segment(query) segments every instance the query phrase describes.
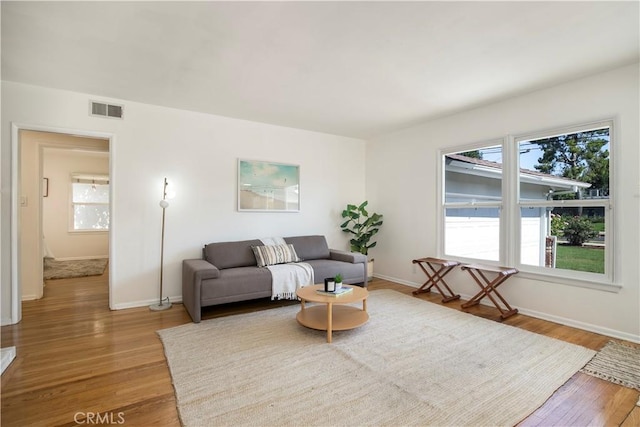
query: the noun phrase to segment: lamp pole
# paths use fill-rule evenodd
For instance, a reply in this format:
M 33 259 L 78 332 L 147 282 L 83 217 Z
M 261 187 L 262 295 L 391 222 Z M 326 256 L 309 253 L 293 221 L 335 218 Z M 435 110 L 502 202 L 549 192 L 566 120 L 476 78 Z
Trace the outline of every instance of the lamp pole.
M 161 243 L 160 266 L 160 291 L 159 302 L 158 304 L 154 304 L 149 307 L 151 311 L 158 311 L 165 310 L 171 308 L 171 303 L 167 297 L 167 303 L 163 303 L 163 267 L 164 245 L 165 225 L 165 221 L 166 209 L 169 205 L 167 198 L 167 190 L 168 182 L 166 176 L 164 179 L 163 194 L 162 198 L 159 204 L 162 209 Z

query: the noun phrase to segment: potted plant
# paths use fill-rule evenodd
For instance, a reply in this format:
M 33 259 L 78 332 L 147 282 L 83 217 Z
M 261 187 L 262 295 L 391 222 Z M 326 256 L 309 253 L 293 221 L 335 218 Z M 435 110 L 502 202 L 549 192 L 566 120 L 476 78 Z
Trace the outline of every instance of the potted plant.
M 340 290 L 342 287 L 343 276 L 339 273 L 337 274 L 336 274 L 334 278 L 335 282 L 335 290 Z
M 368 250 L 376 246 L 377 242 L 371 240 L 378 232 L 380 227 L 383 223 L 383 215 L 375 213 L 370 214 L 366 209 L 369 201 L 365 201 L 359 206 L 348 204 L 346 209 L 342 213 L 342 217 L 348 219 L 340 225 L 342 231 L 351 234 L 350 245 L 352 252 L 358 252 L 368 256 Z M 368 280 L 371 280 L 373 275 L 373 258 L 368 261 Z

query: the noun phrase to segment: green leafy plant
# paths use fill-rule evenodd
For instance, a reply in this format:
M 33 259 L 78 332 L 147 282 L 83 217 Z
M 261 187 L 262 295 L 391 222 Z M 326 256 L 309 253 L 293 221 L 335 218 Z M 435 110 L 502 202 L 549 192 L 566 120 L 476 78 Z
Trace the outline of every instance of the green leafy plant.
M 574 216 L 565 218 L 565 225 L 563 231 L 563 236 L 567 238 L 568 243 L 573 246 L 581 246 L 589 239 L 594 237 L 598 234 L 594 229 L 589 219 L 581 216 Z
M 335 275 L 334 279 L 336 283 L 341 283 L 343 280 L 343 278 L 341 274 L 339 273 Z
M 551 219 L 551 235 L 561 237 L 563 234 L 563 230 L 566 224 L 566 218 L 560 215 L 554 214 L 552 214 Z
M 343 232 L 353 235 L 350 241 L 351 252 L 358 252 L 367 255 L 369 250 L 376 246 L 377 242 L 370 241 L 378 232 L 380 227 L 383 223 L 383 215 L 375 213 L 370 214 L 366 209 L 369 201 L 365 201 L 359 206 L 348 204 L 346 209 L 342 213 L 342 217 L 348 219 L 340 225 Z

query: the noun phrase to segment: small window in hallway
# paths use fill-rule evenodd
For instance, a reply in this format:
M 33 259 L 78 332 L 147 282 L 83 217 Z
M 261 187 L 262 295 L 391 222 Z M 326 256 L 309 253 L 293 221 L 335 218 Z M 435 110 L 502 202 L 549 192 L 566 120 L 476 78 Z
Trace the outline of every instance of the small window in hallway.
M 109 230 L 109 185 L 108 176 L 104 175 L 97 175 L 93 176 L 83 175 L 72 175 L 72 198 L 71 202 L 72 206 L 72 231 L 105 231 Z

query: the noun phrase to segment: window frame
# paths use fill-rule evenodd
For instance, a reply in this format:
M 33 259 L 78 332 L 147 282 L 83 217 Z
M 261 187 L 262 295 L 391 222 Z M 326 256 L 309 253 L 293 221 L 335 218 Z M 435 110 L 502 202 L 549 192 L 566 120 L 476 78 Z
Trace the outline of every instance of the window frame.
M 75 233 L 85 234 L 90 233 L 109 233 L 111 225 L 109 221 L 109 227 L 102 229 L 75 229 L 75 206 L 106 206 L 110 216 L 111 216 L 110 199 L 106 202 L 86 203 L 88 202 L 78 203 L 74 202 L 73 198 L 74 192 L 73 186 L 78 183 L 82 183 L 86 184 L 88 182 L 80 182 L 83 181 L 94 181 L 95 184 L 110 186 L 110 179 L 108 174 L 71 174 L 69 185 L 69 210 L 68 233 Z M 107 189 L 110 195 L 110 188 Z
M 612 118 L 544 130 L 540 130 L 493 138 L 470 144 L 438 149 L 437 166 L 437 188 L 438 208 L 436 217 L 438 222 L 437 233 L 438 257 L 454 259 L 464 263 L 480 263 L 492 265 L 513 266 L 521 272 L 518 277 L 553 283 L 614 292 L 618 292 L 622 287 L 615 282 L 616 277 L 615 242 L 615 195 L 617 191 L 615 163 L 616 132 L 617 121 Z M 446 238 L 445 233 L 446 208 L 459 207 L 445 201 L 445 159 L 447 155 L 480 149 L 497 144 L 502 144 L 502 201 L 500 209 L 500 249 L 498 262 L 448 255 L 445 251 Z M 557 201 L 520 201 L 520 169 L 519 142 L 595 129 L 609 127 L 609 177 L 610 187 L 609 198 L 598 201 L 588 199 Z M 521 208 L 532 207 L 546 207 L 552 204 L 562 206 L 603 206 L 605 210 L 605 273 L 595 273 L 534 266 L 521 263 Z M 476 206 L 481 206 L 484 202 L 476 202 Z
M 458 147 L 454 150 L 440 150 L 439 162 L 439 193 L 438 198 L 439 202 L 438 217 L 438 236 L 439 246 L 438 250 L 440 256 L 446 256 L 464 262 L 479 262 L 484 264 L 499 265 L 505 254 L 504 229 L 504 200 L 505 196 L 504 179 L 504 173 L 501 174 L 501 200 L 491 201 L 451 202 L 446 202 L 446 174 L 445 159 L 446 155 L 477 150 L 489 147 L 499 146 L 504 150 L 504 138 L 495 138 Z M 446 235 L 445 237 L 446 215 L 446 209 L 459 209 L 462 208 L 497 208 L 499 213 L 499 240 L 498 261 L 494 261 L 486 259 L 478 259 L 459 256 L 445 255 Z M 504 167 L 504 151 L 503 152 L 503 169 Z

